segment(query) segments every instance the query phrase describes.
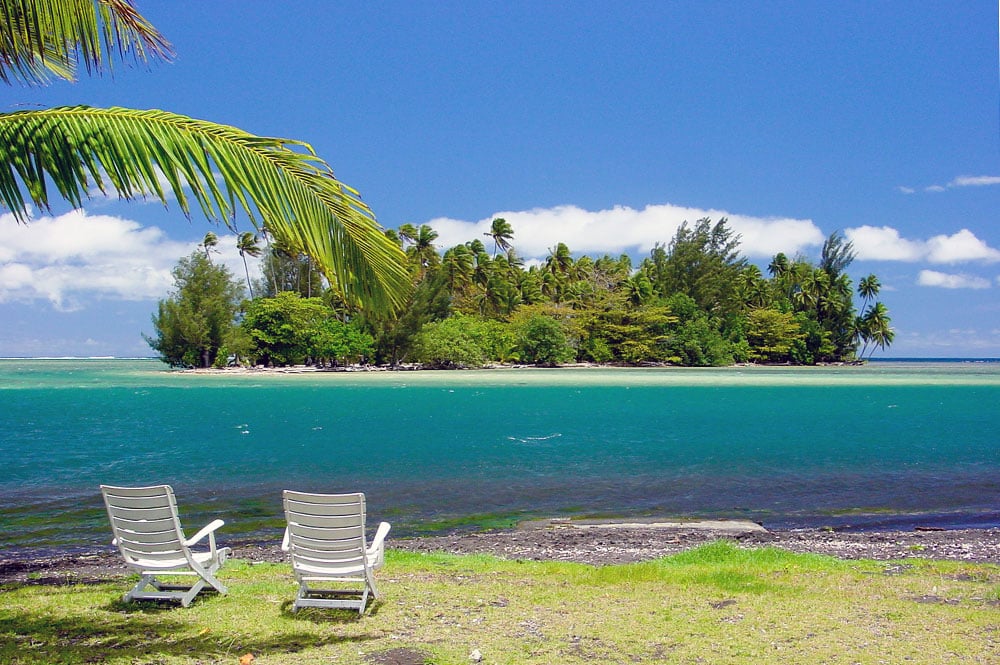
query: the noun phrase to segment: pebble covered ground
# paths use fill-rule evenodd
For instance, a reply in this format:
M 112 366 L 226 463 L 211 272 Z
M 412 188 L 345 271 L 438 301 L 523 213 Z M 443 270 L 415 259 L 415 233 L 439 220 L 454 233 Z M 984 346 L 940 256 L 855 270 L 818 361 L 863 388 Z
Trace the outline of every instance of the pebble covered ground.
M 653 559 L 678 552 L 724 537 L 748 547 L 773 546 L 796 552 L 822 554 L 848 559 L 894 560 L 912 558 L 946 559 L 1000 564 L 1000 529 L 943 530 L 852 533 L 825 530 L 751 531 L 733 531 L 629 524 L 586 528 L 552 526 L 410 538 L 388 539 L 389 548 L 418 552 L 486 553 L 509 559 L 571 561 L 599 565 L 626 563 Z M 63 584 L 107 579 L 127 574 L 126 568 L 115 550 L 89 554 L 57 556 L 33 559 L 0 558 L 0 583 Z M 288 559 L 276 543 L 232 543 L 233 557 L 247 560 L 284 562 Z

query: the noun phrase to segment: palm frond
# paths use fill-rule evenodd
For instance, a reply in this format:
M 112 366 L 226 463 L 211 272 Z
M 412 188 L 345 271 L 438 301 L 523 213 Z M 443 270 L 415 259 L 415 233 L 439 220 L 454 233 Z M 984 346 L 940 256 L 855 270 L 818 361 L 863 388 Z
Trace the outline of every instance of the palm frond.
M 112 70 L 115 58 L 146 61 L 153 57 L 170 59 L 173 54 L 170 44 L 147 20 L 136 11 L 130 0 L 0 0 L 0 79 L 9 84 L 14 80 L 31 85 L 47 83 L 52 77 L 74 80 L 77 64 L 82 63 L 90 74 Z
M 153 195 L 167 205 L 171 193 L 184 213 L 189 216 L 193 199 L 208 218 L 229 224 L 238 208 L 244 210 L 257 230 L 265 230 L 282 243 L 311 256 L 334 287 L 341 291 L 345 300 L 373 311 L 389 312 L 402 305 L 410 285 L 403 251 L 385 235 L 359 193 L 337 180 L 328 165 L 305 143 L 253 135 L 239 129 L 162 111 L 117 108 L 65 107 L 0 114 L 0 202 L 24 221 L 27 198 L 41 208 L 48 208 L 51 186 L 72 205 L 80 206 L 92 188 L 128 199 Z

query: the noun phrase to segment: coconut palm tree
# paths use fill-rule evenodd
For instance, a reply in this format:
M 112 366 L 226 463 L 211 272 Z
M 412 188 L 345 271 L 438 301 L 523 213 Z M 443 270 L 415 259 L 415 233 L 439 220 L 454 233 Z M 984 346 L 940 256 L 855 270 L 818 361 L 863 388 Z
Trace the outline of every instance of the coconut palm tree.
M 203 249 L 207 260 L 211 263 L 211 253 L 219 250 L 215 249 L 218 245 L 218 236 L 214 232 L 210 231 L 205 234 L 205 235 L 201 244 L 200 245 Z
M 638 307 L 646 303 L 651 296 L 653 291 L 651 282 L 643 272 L 637 272 L 637 273 L 625 279 L 622 284 L 623 289 L 626 295 L 627 302 L 633 306 Z
M 781 278 L 786 273 L 789 268 L 789 262 L 787 256 L 783 253 L 780 252 L 774 256 L 768 267 L 768 271 L 772 277 Z
M 259 257 L 262 253 L 262 249 L 258 243 L 258 237 L 254 234 L 250 232 L 242 232 L 237 239 L 237 248 L 244 264 L 245 271 L 248 288 L 251 300 L 254 298 L 246 257 L 248 255 L 252 257 Z
M 513 237 L 514 233 L 510 224 L 503 218 L 496 218 L 492 220 L 490 231 L 483 234 L 492 238 L 495 244 L 495 249 L 493 257 L 495 260 L 501 249 L 505 252 L 511 247 L 510 241 Z
M 472 281 L 475 286 L 482 290 L 486 289 L 489 281 L 493 274 L 494 270 L 494 262 L 484 250 L 472 256 L 473 260 Z
M 442 270 L 446 284 L 453 295 L 472 284 L 473 264 L 473 257 L 469 249 L 464 245 L 458 245 L 445 252 L 442 261 Z
M 516 249 L 511 247 L 506 250 L 505 255 L 507 263 L 512 272 L 518 272 L 522 270 L 525 264 L 524 259 L 518 255 Z
M 400 227 L 400 235 L 412 244 L 406 249 L 406 253 L 415 269 L 418 281 L 423 278 L 427 271 L 439 265 L 441 258 L 434 243 L 439 234 L 428 225 L 424 224 L 415 229 L 409 224 Z
M 862 318 L 862 331 L 865 336 L 865 347 L 870 342 L 872 346 L 869 352 L 869 359 L 876 348 L 884 349 L 891 344 L 894 339 L 894 332 L 890 326 L 891 319 L 888 315 L 888 309 L 880 302 L 875 302 Z M 862 354 L 863 359 L 865 349 L 863 347 Z
M 29 219 L 28 201 L 48 210 L 51 190 L 74 206 L 80 206 L 92 188 L 127 199 L 152 196 L 166 204 L 172 197 L 187 216 L 195 203 L 208 219 L 231 224 L 234 214 L 241 209 L 258 231 L 266 226 L 275 237 L 313 257 L 330 282 L 348 300 L 376 312 L 392 312 L 404 304 L 410 285 L 402 251 L 387 238 L 358 192 L 336 179 L 329 165 L 302 141 L 257 136 L 235 128 L 164 111 L 77 106 L 0 113 L 0 201 L 20 222 Z M 0 0 L 0 79 L 34 86 L 55 79 L 73 80 L 78 64 L 92 74 L 112 70 L 115 54 L 140 60 L 172 58 L 171 45 L 134 7 L 130 0 Z
M 766 286 L 761 272 L 758 266 L 754 264 L 747 264 L 737 277 L 737 282 L 738 294 L 742 302 L 748 307 L 762 307 L 767 304 L 767 295 Z
M 409 244 L 411 245 L 415 243 L 418 235 L 417 229 L 413 224 L 405 223 L 398 228 L 398 237 L 403 247 Z
M 520 274 L 517 285 L 522 303 L 527 304 L 535 304 L 541 302 L 544 298 L 540 276 L 537 266 L 532 266 L 529 270 Z
M 869 301 L 875 298 L 880 291 L 881 285 L 875 274 L 870 274 L 859 281 L 857 291 L 863 300 L 862 309 L 866 308 Z
M 478 239 L 473 239 L 465 243 L 474 256 L 475 256 L 486 251 L 485 245 Z
M 803 278 L 798 285 L 798 289 L 793 293 L 793 301 L 797 306 L 799 311 L 818 310 L 822 308 L 830 283 L 829 274 L 821 269 L 815 268 L 803 273 Z
M 546 259 L 546 267 L 550 272 L 568 277 L 573 266 L 573 259 L 568 247 L 565 243 L 559 242 L 555 248 L 550 248 L 549 255 Z

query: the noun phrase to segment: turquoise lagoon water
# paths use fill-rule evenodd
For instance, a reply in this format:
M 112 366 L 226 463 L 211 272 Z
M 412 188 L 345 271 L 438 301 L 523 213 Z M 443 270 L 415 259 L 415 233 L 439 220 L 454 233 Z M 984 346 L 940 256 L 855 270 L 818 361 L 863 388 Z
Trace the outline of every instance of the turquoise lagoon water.
M 461 526 L 472 528 L 535 516 L 743 517 L 777 528 L 828 526 L 865 529 L 934 525 L 949 527 L 1000 526 L 1000 363 L 872 363 L 864 367 L 675 369 L 519 369 L 465 372 L 379 372 L 213 375 L 172 372 L 155 360 L 15 360 L 0 360 L 0 557 L 47 550 L 78 551 L 106 546 L 108 535 L 97 485 L 171 483 L 179 497 L 184 520 L 194 529 L 211 516 L 225 518 L 224 538 L 275 539 L 281 528 L 280 489 L 367 492 L 371 520 L 391 520 L 396 536 Z

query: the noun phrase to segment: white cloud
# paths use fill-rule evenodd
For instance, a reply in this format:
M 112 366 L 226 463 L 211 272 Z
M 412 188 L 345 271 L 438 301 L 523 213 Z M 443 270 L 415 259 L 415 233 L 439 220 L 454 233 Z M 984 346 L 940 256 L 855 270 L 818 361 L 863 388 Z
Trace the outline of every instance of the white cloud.
M 902 238 L 897 230 L 888 226 L 876 227 L 866 225 L 856 228 L 850 228 L 845 231 L 845 237 L 853 244 L 858 260 L 878 260 L 915 261 L 921 259 L 926 253 L 925 249 L 921 243 Z
M 983 289 L 990 288 L 990 284 L 989 280 L 979 277 L 962 274 L 951 274 L 928 270 L 921 270 L 918 276 L 917 284 L 921 286 L 937 287 L 951 289 Z
M 967 229 L 963 229 L 952 235 L 937 235 L 925 241 L 904 239 L 897 230 L 889 226 L 875 227 L 866 225 L 845 230 L 845 237 L 853 243 L 858 259 L 863 260 L 905 261 L 910 262 L 924 260 L 934 263 L 956 263 L 974 261 L 992 262 L 1000 261 L 1000 251 L 993 249 Z
M 483 235 L 496 217 L 504 217 L 514 230 L 513 244 L 520 255 L 526 258 L 544 257 L 559 242 L 565 242 L 573 252 L 593 254 L 632 252 L 648 253 L 656 243 L 668 243 L 682 222 L 693 223 L 705 217 L 717 220 L 727 216 L 731 230 L 741 235 L 741 252 L 750 257 L 770 257 L 781 251 L 792 255 L 808 247 L 821 245 L 825 236 L 811 220 L 740 215 L 714 209 L 701 209 L 664 204 L 647 206 L 640 211 L 623 205 L 595 212 L 569 205 L 520 211 L 499 211 L 487 218 L 472 222 L 447 218 L 436 218 L 427 222 L 438 234 L 437 246 L 443 249 L 478 238 L 488 245 L 489 241 Z
M 162 230 L 154 227 L 144 228 L 135 221 L 104 215 L 91 215 L 82 210 L 75 210 L 56 217 L 41 217 L 24 224 L 17 223 L 11 214 L 0 215 L 0 302 L 46 300 L 59 310 L 81 309 L 85 300 L 92 297 L 126 300 L 153 300 L 165 297 L 173 285 L 172 269 L 180 257 L 190 254 L 196 247 L 196 242 L 180 242 L 169 239 Z M 243 265 L 235 246 L 235 236 L 225 235 L 219 238 L 219 259 L 237 276 L 243 275 Z
M 958 176 L 948 184 L 949 187 L 984 186 L 1000 185 L 1000 176 Z
M 929 261 L 936 263 L 953 263 L 978 260 L 990 262 L 1000 261 L 1000 251 L 991 248 L 967 229 L 963 229 L 950 236 L 940 235 L 932 237 L 927 243 Z
M 950 189 L 966 187 L 976 187 L 1000 185 L 1000 176 L 993 176 L 987 175 L 973 176 L 964 175 L 956 177 L 945 185 L 938 184 L 934 184 L 924 187 L 922 191 L 934 193 L 944 192 Z M 912 194 L 916 192 L 915 188 L 907 186 L 897 186 L 896 190 L 904 194 Z

